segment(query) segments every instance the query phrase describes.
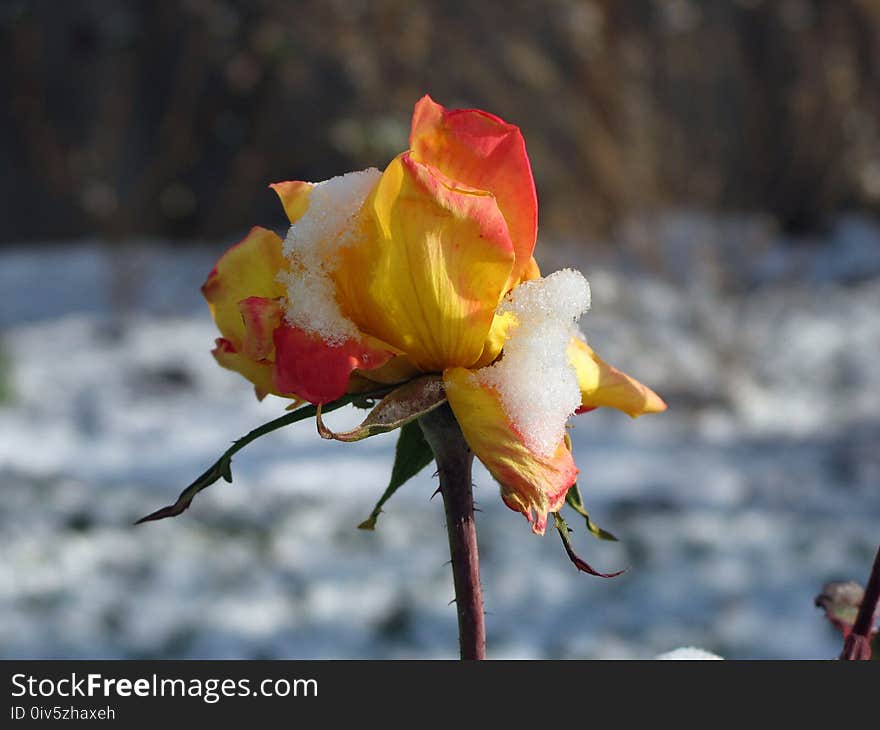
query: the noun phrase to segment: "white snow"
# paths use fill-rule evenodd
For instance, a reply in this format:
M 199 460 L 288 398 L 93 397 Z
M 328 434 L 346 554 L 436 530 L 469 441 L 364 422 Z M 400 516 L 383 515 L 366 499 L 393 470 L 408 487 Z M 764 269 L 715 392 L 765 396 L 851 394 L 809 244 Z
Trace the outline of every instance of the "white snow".
M 576 373 L 568 360 L 567 349 L 571 338 L 577 334 L 576 321 L 590 306 L 590 286 L 580 273 L 571 269 L 563 269 L 546 277 L 521 284 L 508 294 L 499 306 L 498 314 L 511 312 L 518 322 L 509 332 L 501 360 L 477 372 L 477 376 L 482 383 L 497 390 L 506 413 L 530 449 L 545 456 L 552 455 L 563 437 L 567 420 L 580 405 L 581 397 Z
M 656 656 L 655 659 L 660 660 L 722 660 L 723 657 L 696 647 L 681 647 Z
M 327 344 L 336 345 L 359 335 L 356 326 L 343 315 L 335 296 L 335 288 L 330 277 L 335 261 L 334 253 L 351 242 L 355 217 L 367 196 L 381 174 L 376 168 L 347 173 L 314 185 L 309 194 L 309 205 L 304 215 L 291 226 L 284 241 L 284 252 L 291 264 L 289 273 L 281 275 L 282 283 L 288 288 L 285 306 L 286 318 L 291 325 L 319 335 Z

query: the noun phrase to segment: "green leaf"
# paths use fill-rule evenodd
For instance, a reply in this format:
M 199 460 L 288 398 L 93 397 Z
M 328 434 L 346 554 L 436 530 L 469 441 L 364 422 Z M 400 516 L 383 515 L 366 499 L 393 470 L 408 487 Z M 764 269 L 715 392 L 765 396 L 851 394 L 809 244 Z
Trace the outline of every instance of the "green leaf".
M 569 488 L 566 497 L 566 503 L 585 519 L 587 528 L 591 534 L 600 539 L 611 541 L 618 541 L 618 538 L 611 533 L 599 527 L 593 522 L 584 506 L 581 494 L 576 483 Z
M 440 376 L 431 375 L 414 379 L 396 388 L 385 396 L 356 428 L 346 432 L 334 432 L 327 428 L 322 419 L 323 410 L 319 407 L 317 415 L 317 423 L 318 431 L 322 438 L 350 442 L 357 441 L 396 429 L 422 416 L 446 402 L 445 393 Z
M 389 484 L 367 519 L 358 525 L 358 529 L 367 530 L 374 530 L 379 515 L 384 505 L 396 491 L 400 487 L 434 460 L 434 456 L 417 421 L 412 421 L 402 426 L 396 448 L 395 460 Z
M 158 510 L 138 520 L 135 524 L 162 519 L 179 515 L 187 509 L 196 495 L 222 478 L 228 482 L 232 482 L 231 462 L 233 455 L 253 441 L 271 432 L 305 419 L 316 416 L 318 410 L 316 406 L 310 405 L 295 410 L 260 426 L 239 439 L 210 467 L 181 492 L 176 502 Z M 355 398 L 365 396 L 344 396 L 343 398 L 323 406 L 323 412 L 330 412 L 351 403 Z
M 596 570 L 590 565 L 576 554 L 572 546 L 569 534 L 571 531 L 566 522 L 559 512 L 553 513 L 555 521 L 555 525 L 560 535 L 566 552 L 569 558 L 578 570 L 598 577 L 609 578 L 614 578 L 626 571 L 623 570 L 610 573 L 602 573 Z

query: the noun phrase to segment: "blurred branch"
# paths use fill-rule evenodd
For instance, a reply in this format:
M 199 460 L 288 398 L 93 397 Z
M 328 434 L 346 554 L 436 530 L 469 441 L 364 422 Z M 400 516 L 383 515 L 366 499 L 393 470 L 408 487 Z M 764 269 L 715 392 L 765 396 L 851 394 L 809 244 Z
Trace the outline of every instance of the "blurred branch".
M 880 601 L 880 547 L 879 545 L 872 569 L 852 632 L 846 638 L 843 650 L 839 658 L 843 660 L 864 660 L 871 659 L 872 653 L 870 644 L 878 605 Z

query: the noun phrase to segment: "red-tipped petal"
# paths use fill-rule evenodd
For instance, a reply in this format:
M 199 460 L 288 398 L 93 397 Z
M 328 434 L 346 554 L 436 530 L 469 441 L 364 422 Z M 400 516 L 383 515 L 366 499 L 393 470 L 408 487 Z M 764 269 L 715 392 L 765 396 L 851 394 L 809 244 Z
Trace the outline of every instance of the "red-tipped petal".
M 410 138 L 410 145 L 415 159 L 435 167 L 452 179 L 462 184 L 492 193 L 507 223 L 516 256 L 516 260 L 509 282 L 514 285 L 529 266 L 537 235 L 538 204 L 533 177 L 523 137 L 518 128 L 487 112 L 473 109 L 446 109 L 426 95 L 415 105 Z
M 339 263 L 333 274 L 341 307 L 360 330 L 378 338 L 407 355 L 412 363 L 425 372 L 438 372 L 451 365 L 471 366 L 480 356 L 499 301 L 504 294 L 515 257 L 506 223 L 492 194 L 461 185 L 430 166 L 416 162 L 407 152 L 392 160 L 362 207 L 360 235 L 339 252 Z
M 544 455 L 536 453 L 527 446 L 520 432 L 507 416 L 496 391 L 480 382 L 473 372 L 462 368 L 452 368 L 444 372 L 444 383 L 448 400 L 469 446 L 501 486 L 501 497 L 508 507 L 523 514 L 532 525 L 533 532 L 544 534 L 548 514 L 560 510 L 568 490 L 575 481 L 579 472 L 563 439 L 552 454 Z
M 273 332 L 276 355 L 273 378 L 276 389 L 281 392 L 294 393 L 314 404 L 327 403 L 337 399 L 346 393 L 351 373 L 356 369 L 369 370 L 380 367 L 392 357 L 394 353 L 350 339 L 337 346 L 329 345 L 317 335 L 283 323 Z

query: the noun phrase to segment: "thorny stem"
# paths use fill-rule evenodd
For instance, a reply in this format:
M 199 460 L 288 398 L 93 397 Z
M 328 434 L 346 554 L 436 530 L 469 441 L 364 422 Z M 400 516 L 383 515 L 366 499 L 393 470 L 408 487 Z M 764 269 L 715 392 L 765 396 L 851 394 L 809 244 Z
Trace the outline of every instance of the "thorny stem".
M 870 643 L 874 620 L 880 600 L 880 545 L 877 552 L 857 617 L 852 630 L 845 640 L 844 647 L 839 659 L 847 660 L 871 659 L 871 647 Z
M 479 561 L 473 501 L 471 474 L 473 455 L 449 406 L 445 404 L 420 418 L 419 422 L 427 440 L 434 453 L 438 469 L 440 488 L 444 503 L 452 564 L 459 629 L 460 655 L 463 660 L 485 659 L 485 625 L 479 569 Z

